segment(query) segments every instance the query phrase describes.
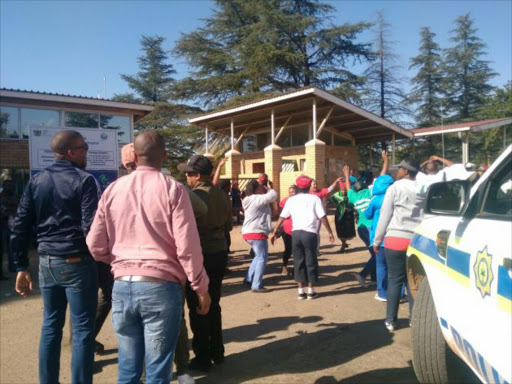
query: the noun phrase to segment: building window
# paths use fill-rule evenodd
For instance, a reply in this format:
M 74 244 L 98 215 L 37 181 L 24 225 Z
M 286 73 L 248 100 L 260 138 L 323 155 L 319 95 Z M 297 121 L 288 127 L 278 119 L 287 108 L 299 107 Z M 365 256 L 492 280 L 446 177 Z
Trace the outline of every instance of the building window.
M 0 106 L 0 138 L 8 138 L 19 139 L 19 125 L 18 108 L 5 106 Z
M 48 126 L 60 126 L 60 114 L 58 110 L 41 109 L 21 108 L 21 119 L 22 139 L 29 139 L 29 125 Z
M 117 130 L 118 142 L 122 144 L 126 144 L 131 142 L 130 117 L 126 116 L 104 115 L 100 115 L 100 127 L 103 129 L 108 129 Z
M 65 112 L 65 126 L 68 127 L 96 128 L 100 127 L 99 126 L 98 121 L 98 116 L 97 114 L 77 112 Z

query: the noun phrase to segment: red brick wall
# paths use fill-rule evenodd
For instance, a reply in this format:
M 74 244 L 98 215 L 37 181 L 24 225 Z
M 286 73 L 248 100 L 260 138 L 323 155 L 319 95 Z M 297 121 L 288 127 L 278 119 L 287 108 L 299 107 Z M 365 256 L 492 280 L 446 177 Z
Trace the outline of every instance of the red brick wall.
M 0 139 L 0 168 L 6 168 L 29 169 L 29 144 L 28 140 L 4 140 Z

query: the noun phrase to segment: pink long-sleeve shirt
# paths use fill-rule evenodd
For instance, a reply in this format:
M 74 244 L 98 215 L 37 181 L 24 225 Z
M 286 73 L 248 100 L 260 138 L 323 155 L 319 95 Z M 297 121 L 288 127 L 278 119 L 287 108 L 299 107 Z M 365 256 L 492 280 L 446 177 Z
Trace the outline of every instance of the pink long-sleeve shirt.
M 95 217 L 87 238 L 87 244 L 92 255 L 98 261 L 111 264 L 114 278 L 129 275 L 142 275 L 185 284 L 187 278 L 191 283 L 191 288 L 201 295 L 207 292 L 209 280 L 203 265 L 203 257 L 197 227 L 188 193 L 184 186 L 171 178 L 164 175 L 157 169 L 145 166 L 139 166 L 136 171 L 119 179 L 108 187 L 101 197 Z

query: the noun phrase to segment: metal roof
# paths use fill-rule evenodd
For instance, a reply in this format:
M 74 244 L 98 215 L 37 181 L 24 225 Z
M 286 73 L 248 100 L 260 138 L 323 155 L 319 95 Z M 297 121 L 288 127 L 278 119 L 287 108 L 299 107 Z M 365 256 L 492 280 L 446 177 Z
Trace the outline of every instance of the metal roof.
M 413 132 L 415 137 L 419 137 L 426 136 L 435 135 L 443 133 L 453 133 L 469 131 L 474 132 L 499 127 L 505 125 L 512 124 L 512 117 L 505 117 L 507 118 L 492 119 L 459 123 L 428 127 L 412 129 L 411 132 Z
M 31 100 L 40 103 L 65 103 L 69 105 L 78 105 L 96 107 L 101 107 L 119 109 L 130 110 L 135 113 L 140 114 L 140 113 L 147 114 L 153 110 L 154 106 L 127 102 L 121 102 L 104 99 L 89 97 L 44 92 L 2 88 L 0 90 L 0 97 L 5 100 L 10 101 L 18 100 L 26 103 Z
M 274 110 L 276 131 L 283 126 L 290 127 L 309 124 L 312 120 L 312 103 L 315 98 L 317 107 L 317 127 L 319 127 L 325 118 L 324 130 L 353 139 L 357 143 L 366 143 L 385 140 L 391 140 L 394 133 L 397 139 L 412 138 L 413 134 L 409 131 L 389 121 L 339 98 L 325 91 L 315 87 L 308 87 L 234 107 L 215 111 L 189 119 L 189 122 L 222 133 L 229 134 L 232 118 L 234 125 L 235 135 L 270 132 L 271 110 Z

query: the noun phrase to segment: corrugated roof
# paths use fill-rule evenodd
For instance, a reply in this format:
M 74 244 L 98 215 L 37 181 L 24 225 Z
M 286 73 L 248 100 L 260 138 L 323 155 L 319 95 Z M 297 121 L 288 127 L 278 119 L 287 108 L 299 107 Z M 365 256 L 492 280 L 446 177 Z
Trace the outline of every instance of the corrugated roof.
M 90 97 L 88 96 L 73 95 L 67 94 L 47 92 L 28 90 L 8 88 L 1 87 L 0 91 L 19 92 L 29 94 L 42 95 L 53 96 L 64 97 L 68 97 L 76 99 L 81 99 L 98 101 L 102 101 L 116 103 L 130 104 L 132 105 L 141 106 L 154 107 L 150 105 L 138 103 L 122 101 L 118 101 L 110 99 Z
M 410 130 L 417 136 L 424 136 L 430 133 L 435 134 L 448 131 L 454 132 L 467 131 L 477 131 L 486 129 L 493 128 L 505 125 L 512 123 L 512 117 L 507 117 L 505 118 L 491 119 L 467 122 L 458 123 L 443 125 L 428 127 L 417 128 Z

